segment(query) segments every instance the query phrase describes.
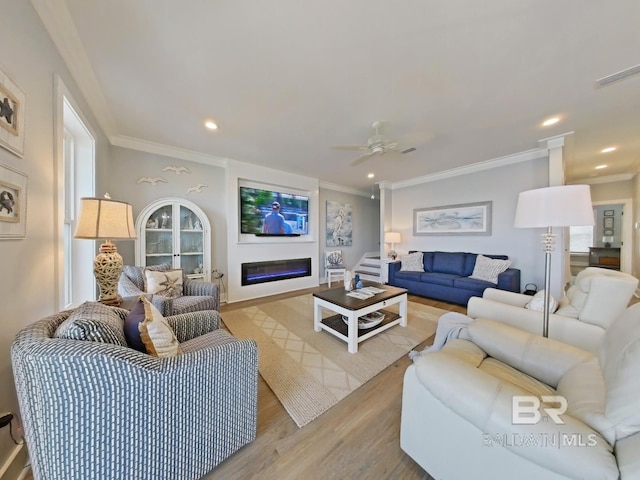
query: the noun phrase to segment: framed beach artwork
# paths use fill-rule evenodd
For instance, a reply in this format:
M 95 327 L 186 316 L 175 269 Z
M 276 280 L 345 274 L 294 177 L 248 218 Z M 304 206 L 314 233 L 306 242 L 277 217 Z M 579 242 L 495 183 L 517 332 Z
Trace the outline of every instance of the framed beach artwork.
M 348 246 L 352 246 L 352 208 L 350 204 L 344 204 L 333 201 L 326 201 L 326 246 L 331 247 Z
M 437 207 L 414 209 L 413 222 L 413 235 L 491 235 L 491 213 L 492 201 L 452 205 Z
M 0 69 L 0 145 L 18 156 L 22 157 L 24 153 L 25 101 L 25 93 Z
M 26 175 L 6 165 L 0 164 L 0 239 L 5 239 L 24 238 L 26 235 L 26 211 L 27 189 L 27 179 Z

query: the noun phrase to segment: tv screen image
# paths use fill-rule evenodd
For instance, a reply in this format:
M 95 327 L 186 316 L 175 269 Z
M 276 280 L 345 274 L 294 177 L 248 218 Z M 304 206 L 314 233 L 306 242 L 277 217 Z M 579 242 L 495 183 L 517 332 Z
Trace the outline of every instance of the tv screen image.
M 308 214 L 309 198 L 306 196 L 271 190 L 262 189 L 240 186 L 240 215 L 241 233 L 265 236 L 295 236 L 308 234 Z

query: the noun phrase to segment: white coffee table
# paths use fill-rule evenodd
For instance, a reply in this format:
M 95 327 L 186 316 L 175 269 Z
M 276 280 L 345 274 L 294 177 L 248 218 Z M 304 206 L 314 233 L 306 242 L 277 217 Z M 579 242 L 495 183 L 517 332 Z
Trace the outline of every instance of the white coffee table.
M 395 287 L 370 283 L 368 285 L 385 290 L 370 298 L 362 300 L 348 296 L 344 288 L 337 288 L 314 293 L 314 329 L 317 333 L 324 330 L 347 343 L 349 353 L 357 353 L 359 343 L 396 325 L 407 327 L 407 290 Z M 358 329 L 358 317 L 382 310 L 386 317 L 380 324 L 368 329 Z M 399 314 L 383 310 L 385 308 L 399 303 Z M 322 314 L 323 307 L 338 314 L 323 319 Z M 343 314 L 348 319 L 346 325 L 342 318 Z

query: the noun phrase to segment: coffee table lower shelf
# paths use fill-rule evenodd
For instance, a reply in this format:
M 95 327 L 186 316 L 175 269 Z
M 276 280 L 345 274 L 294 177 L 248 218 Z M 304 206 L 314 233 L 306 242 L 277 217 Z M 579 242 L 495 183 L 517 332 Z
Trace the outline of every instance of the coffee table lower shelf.
M 380 310 L 385 316 L 381 323 L 370 328 L 364 329 L 358 329 L 358 336 L 359 340 L 363 340 L 382 330 L 384 330 L 400 323 L 400 316 L 396 313 L 385 310 Z M 322 319 L 321 324 L 342 335 L 345 341 L 348 339 L 348 326 L 344 321 L 341 315 L 333 315 Z

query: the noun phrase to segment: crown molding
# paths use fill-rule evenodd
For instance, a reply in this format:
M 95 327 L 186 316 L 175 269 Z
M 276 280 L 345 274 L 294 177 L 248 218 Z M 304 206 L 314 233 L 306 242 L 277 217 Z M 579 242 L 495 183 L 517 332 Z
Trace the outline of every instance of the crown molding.
M 371 192 L 368 192 L 349 187 L 344 186 L 324 181 L 319 181 L 319 188 L 327 189 L 360 196 L 367 197 L 371 197 Z
M 587 184 L 591 185 L 624 181 L 632 180 L 636 174 L 628 173 L 630 174 L 617 174 L 605 176 L 591 177 L 587 178 L 579 179 L 569 182 L 569 184 Z
M 64 0 L 31 0 L 31 4 L 37 13 L 58 50 L 84 98 L 90 107 L 105 135 L 110 139 L 117 133 L 116 123 L 87 55 L 77 30 Z
M 538 148 L 530 150 L 469 165 L 452 169 L 445 171 L 412 179 L 405 181 L 401 181 L 391 184 L 391 189 L 394 190 L 455 177 L 506 166 L 545 157 L 549 154 L 547 149 Z
M 229 159 L 223 157 L 219 157 L 189 150 L 149 141 L 142 140 L 128 136 L 118 135 L 111 139 L 111 145 L 154 154 L 215 166 L 224 168 L 228 167 Z

